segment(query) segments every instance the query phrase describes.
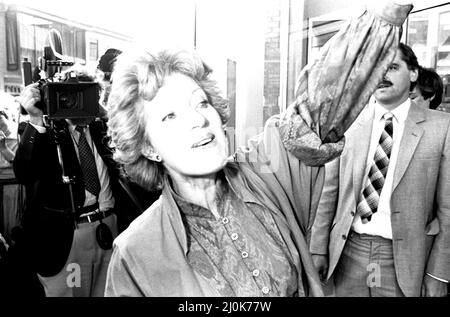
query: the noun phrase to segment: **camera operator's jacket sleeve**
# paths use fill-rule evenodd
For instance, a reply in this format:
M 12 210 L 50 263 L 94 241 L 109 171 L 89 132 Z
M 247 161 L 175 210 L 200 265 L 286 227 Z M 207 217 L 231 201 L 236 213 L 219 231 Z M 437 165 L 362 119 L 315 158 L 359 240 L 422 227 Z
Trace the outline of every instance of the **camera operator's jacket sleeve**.
M 45 165 L 47 165 L 49 161 L 54 161 L 50 154 L 54 153 L 48 133 L 41 133 L 29 123 L 27 123 L 23 132 L 20 137 L 20 145 L 17 150 L 14 162 L 14 171 L 19 183 L 26 184 L 38 179 L 43 176 L 42 173 L 46 171 Z

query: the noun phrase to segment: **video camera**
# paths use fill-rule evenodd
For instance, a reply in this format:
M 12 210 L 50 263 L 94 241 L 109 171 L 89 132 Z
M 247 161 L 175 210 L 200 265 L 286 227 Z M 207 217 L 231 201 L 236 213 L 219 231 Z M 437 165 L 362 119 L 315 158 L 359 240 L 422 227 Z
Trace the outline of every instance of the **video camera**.
M 34 79 L 31 70 L 31 63 L 25 60 L 23 63 L 24 83 L 26 86 L 34 82 L 39 82 L 39 88 L 41 95 L 41 101 L 36 104 L 36 107 L 40 108 L 48 119 L 64 119 L 87 118 L 97 117 L 99 114 L 99 92 L 100 88 L 97 82 L 88 81 L 74 72 L 69 72 L 63 75 L 62 71 L 63 67 L 71 66 L 75 63 L 63 61 L 62 48 L 62 41 L 60 33 L 54 29 L 50 29 L 48 36 L 48 46 L 44 46 L 44 55 L 39 66 L 36 67 Z M 37 73 L 41 74 L 45 70 L 45 76 L 37 75 Z

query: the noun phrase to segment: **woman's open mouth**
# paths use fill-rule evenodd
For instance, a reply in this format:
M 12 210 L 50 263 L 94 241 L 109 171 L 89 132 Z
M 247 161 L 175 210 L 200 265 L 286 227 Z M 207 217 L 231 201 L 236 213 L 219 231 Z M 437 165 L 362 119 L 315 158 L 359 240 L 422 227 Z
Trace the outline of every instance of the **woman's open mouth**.
M 212 143 L 215 139 L 215 135 L 211 133 L 208 133 L 207 136 L 198 142 L 194 143 L 192 146 L 192 148 L 198 148 L 206 146 Z

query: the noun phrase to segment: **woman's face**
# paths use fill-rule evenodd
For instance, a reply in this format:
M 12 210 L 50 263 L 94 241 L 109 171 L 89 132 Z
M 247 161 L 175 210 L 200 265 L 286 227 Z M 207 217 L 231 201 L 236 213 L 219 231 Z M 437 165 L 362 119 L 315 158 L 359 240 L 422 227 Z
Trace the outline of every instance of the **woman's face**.
M 430 105 L 430 102 L 432 98 L 426 99 L 425 100 L 423 96 L 421 93 L 420 89 L 416 86 L 410 94 L 410 98 L 419 106 L 422 108 L 427 109 L 429 109 Z
M 226 139 L 219 114 L 208 102 L 206 95 L 197 83 L 187 76 L 176 73 L 166 77 L 164 84 L 152 101 L 146 103 L 144 110 L 146 118 L 146 135 L 149 139 L 154 152 L 160 155 L 164 165 L 171 174 L 175 173 L 185 176 L 206 176 L 217 172 L 225 166 L 228 154 L 228 148 Z

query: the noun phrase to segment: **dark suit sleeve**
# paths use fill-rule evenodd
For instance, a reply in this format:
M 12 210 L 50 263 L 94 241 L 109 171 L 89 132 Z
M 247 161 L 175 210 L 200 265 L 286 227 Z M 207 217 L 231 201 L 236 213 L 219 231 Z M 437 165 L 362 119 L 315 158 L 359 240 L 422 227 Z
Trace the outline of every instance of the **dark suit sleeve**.
M 325 165 L 325 181 L 313 226 L 312 227 L 310 247 L 310 252 L 314 254 L 328 255 L 329 238 L 333 220 L 336 212 L 339 192 L 339 175 L 340 159 L 338 158 Z
M 63 213 L 54 212 L 52 213 L 44 212 L 44 206 L 49 206 L 59 209 L 65 209 L 69 207 L 70 198 L 68 191 L 61 181 L 57 152 L 55 144 L 49 133 L 39 133 L 29 122 L 23 131 L 14 162 L 14 170 L 18 181 L 26 186 L 26 208 L 22 220 L 22 225 L 24 229 L 24 244 L 27 254 L 27 265 L 38 273 L 46 277 L 55 275 L 62 270 L 70 252 L 74 233 L 72 220 Z
M 47 169 L 50 161 L 54 161 L 54 148 L 52 149 L 49 133 L 39 133 L 29 122 L 23 132 L 16 154 L 13 165 L 16 177 L 21 184 L 26 184 L 41 178 Z
M 436 237 L 428 260 L 426 272 L 434 276 L 445 280 L 450 281 L 450 124 L 447 127 L 447 132 L 441 157 L 438 183 L 437 186 L 436 196 L 437 216 L 439 224 L 439 232 Z

